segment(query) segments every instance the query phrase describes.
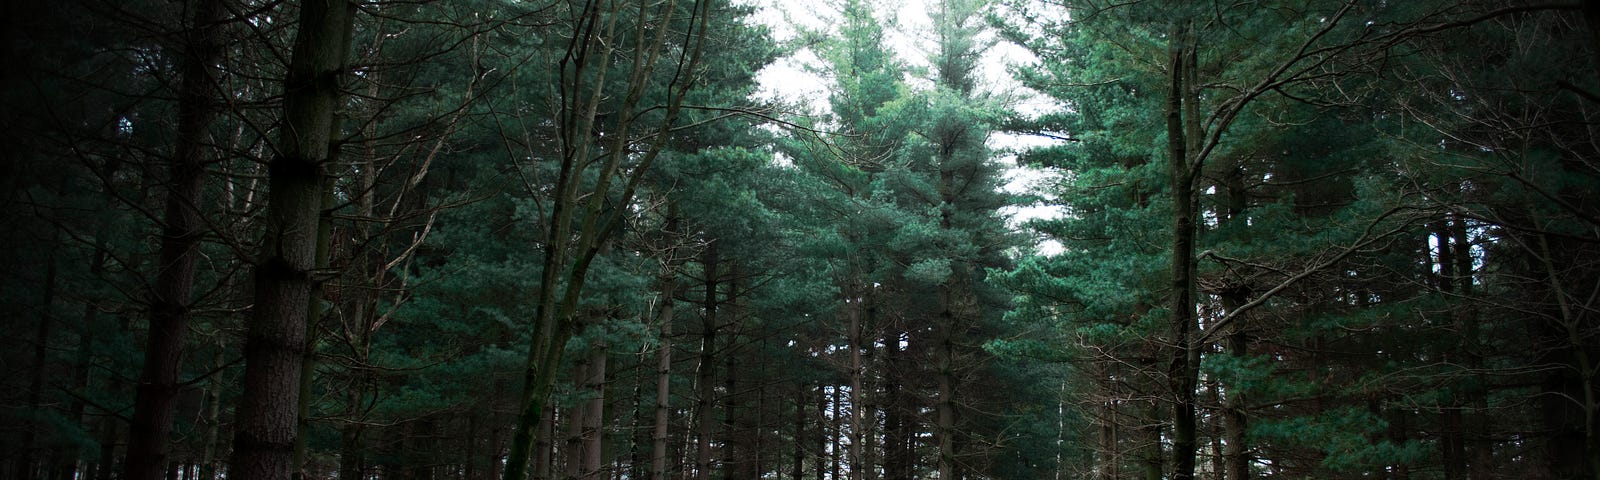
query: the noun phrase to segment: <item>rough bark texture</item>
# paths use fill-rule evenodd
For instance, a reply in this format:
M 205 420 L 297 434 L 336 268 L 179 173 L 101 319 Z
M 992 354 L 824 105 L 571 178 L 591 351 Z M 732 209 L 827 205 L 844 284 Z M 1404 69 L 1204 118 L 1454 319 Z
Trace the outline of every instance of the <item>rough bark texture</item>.
M 217 111 L 213 93 L 222 49 L 220 22 L 225 11 L 220 1 L 198 1 L 191 25 L 185 34 L 183 64 L 179 88 L 177 139 L 167 185 L 158 269 L 150 294 L 151 309 L 144 361 L 136 392 L 134 412 L 129 431 L 129 446 L 124 465 L 125 477 L 131 480 L 158 480 L 167 471 L 169 439 L 179 387 L 178 383 L 186 334 L 191 316 L 194 281 L 200 245 L 205 232 L 201 216 L 207 154 L 207 130 Z
M 661 283 L 661 307 L 658 315 L 659 321 L 660 343 L 657 353 L 657 379 L 652 442 L 652 451 L 650 480 L 667 480 L 668 466 L 668 430 L 670 423 L 670 395 L 672 352 L 672 323 L 674 315 L 674 293 L 676 289 L 675 274 L 664 274 Z
M 336 114 L 340 101 L 340 82 L 350 45 L 355 4 L 347 0 L 309 0 L 301 4 L 300 20 L 285 86 L 283 136 L 269 168 L 270 191 L 261 256 L 255 272 L 256 295 L 246 341 L 243 389 L 236 412 L 235 433 L 228 477 L 235 479 L 287 479 L 293 471 L 293 452 L 297 433 L 301 374 L 316 258 L 320 214 L 326 182 L 325 165 L 333 156 L 332 143 L 337 129 Z
M 1173 242 L 1172 246 L 1169 338 L 1171 353 L 1168 371 L 1173 413 L 1173 478 L 1177 480 L 1193 480 L 1196 454 L 1195 385 L 1192 374 L 1190 332 L 1194 323 L 1194 279 L 1193 275 L 1194 233 L 1194 188 L 1184 118 L 1184 98 L 1188 96 L 1185 76 L 1188 47 L 1181 41 L 1189 36 L 1186 27 L 1175 27 L 1171 39 L 1170 80 L 1167 107 L 1167 124 L 1169 167 L 1173 207 Z
M 1242 480 L 1250 478 L 1250 458 L 1245 437 L 1249 424 L 1245 411 L 1246 404 L 1242 393 L 1237 386 L 1227 385 L 1222 402 L 1223 430 L 1222 438 L 1223 446 L 1221 453 L 1225 478 L 1229 480 Z M 1226 219 L 1230 224 L 1239 225 L 1245 222 L 1244 212 L 1248 205 L 1248 195 L 1245 184 L 1242 167 L 1235 166 L 1224 175 L 1223 182 L 1227 194 Z M 1248 319 L 1241 318 L 1228 327 L 1231 331 L 1226 343 L 1227 354 L 1236 357 L 1248 356 L 1249 337 L 1246 328 Z M 1231 284 L 1219 295 L 1224 312 L 1232 312 L 1247 301 L 1250 286 L 1241 284 Z

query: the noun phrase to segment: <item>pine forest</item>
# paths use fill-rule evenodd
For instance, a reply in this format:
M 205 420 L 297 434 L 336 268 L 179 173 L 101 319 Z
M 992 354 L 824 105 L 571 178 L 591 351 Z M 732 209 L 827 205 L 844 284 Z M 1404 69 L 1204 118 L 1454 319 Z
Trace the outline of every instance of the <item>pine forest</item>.
M 909 480 L 1600 479 L 1600 0 L 166 0 L 0 1 L 0 480 Z

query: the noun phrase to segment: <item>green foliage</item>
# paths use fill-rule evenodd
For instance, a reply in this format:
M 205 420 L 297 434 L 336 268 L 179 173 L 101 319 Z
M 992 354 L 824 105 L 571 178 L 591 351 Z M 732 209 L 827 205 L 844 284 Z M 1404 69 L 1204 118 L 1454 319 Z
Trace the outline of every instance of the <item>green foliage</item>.
M 1387 439 L 1378 440 L 1389 426 L 1385 419 L 1365 408 L 1344 407 L 1326 410 L 1313 417 L 1296 417 L 1282 421 L 1268 421 L 1255 424 L 1250 431 L 1251 438 L 1320 451 L 1323 455 L 1319 465 L 1333 472 L 1343 473 L 1380 471 L 1387 465 L 1416 463 L 1436 453 L 1423 442 L 1412 440 L 1398 443 Z

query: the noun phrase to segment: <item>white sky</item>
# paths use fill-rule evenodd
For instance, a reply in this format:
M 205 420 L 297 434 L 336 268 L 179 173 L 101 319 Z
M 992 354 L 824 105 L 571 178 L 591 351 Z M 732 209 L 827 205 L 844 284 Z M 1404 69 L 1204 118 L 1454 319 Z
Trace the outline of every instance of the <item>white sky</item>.
M 825 79 L 807 70 L 820 67 L 821 62 L 814 52 L 804 50 L 791 57 L 782 58 L 758 73 L 758 98 L 805 105 L 809 114 L 826 111 L 827 86 Z M 1056 108 L 1049 101 L 1038 97 L 1017 83 L 1007 70 L 1008 66 L 1035 61 L 1031 54 L 1019 46 L 1002 41 L 995 44 L 984 56 L 979 67 L 980 89 L 1013 100 L 1017 109 L 1025 113 L 1036 113 Z M 928 43 L 920 40 L 932 28 L 926 0 L 882 0 L 885 5 L 897 4 L 891 26 L 885 26 L 887 42 L 903 61 L 915 66 L 927 66 Z M 839 13 L 827 2 L 812 1 L 788 2 L 781 0 L 748 0 L 758 7 L 757 20 L 771 27 L 777 40 L 781 42 L 795 39 L 796 33 L 790 22 L 798 23 L 810 29 L 821 29 L 832 23 Z M 1039 182 L 1046 181 L 1048 174 L 1034 169 L 1011 166 L 1007 169 L 1005 190 L 1014 193 L 1036 190 Z M 1043 138 L 994 133 L 988 143 L 998 151 L 1010 151 L 1052 142 Z M 1061 215 L 1060 208 L 1052 206 L 1027 206 L 1009 212 L 1014 222 L 1035 218 L 1050 218 Z M 1061 246 L 1052 240 L 1039 245 L 1039 253 L 1054 254 L 1061 251 Z M 1014 165 L 1008 158 L 1002 163 Z

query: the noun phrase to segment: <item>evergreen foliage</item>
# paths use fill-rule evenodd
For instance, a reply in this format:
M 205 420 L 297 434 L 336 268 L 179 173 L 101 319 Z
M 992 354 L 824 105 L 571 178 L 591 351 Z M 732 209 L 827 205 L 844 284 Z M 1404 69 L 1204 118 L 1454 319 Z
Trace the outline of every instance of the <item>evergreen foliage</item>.
M 34 3 L 0 5 L 0 306 L 0 479 L 184 478 L 806 480 L 1395 478 L 1596 478 L 1600 473 L 1600 332 L 1594 293 L 1600 284 L 1600 151 L 1593 112 L 1600 101 L 1600 8 L 1584 3 L 1419 0 L 1402 2 L 924 0 L 914 16 L 890 0 L 833 0 L 814 7 L 822 22 L 770 23 L 805 7 L 725 0 L 588 0 L 412 2 L 227 0 Z M 824 94 L 808 106 L 760 97 L 769 66 L 796 61 Z M 1002 79 L 984 77 L 1005 47 L 1031 53 Z M 1017 173 L 1039 178 L 1024 192 L 1006 186 Z M 1044 207 L 1055 215 L 1013 219 L 1021 207 Z

